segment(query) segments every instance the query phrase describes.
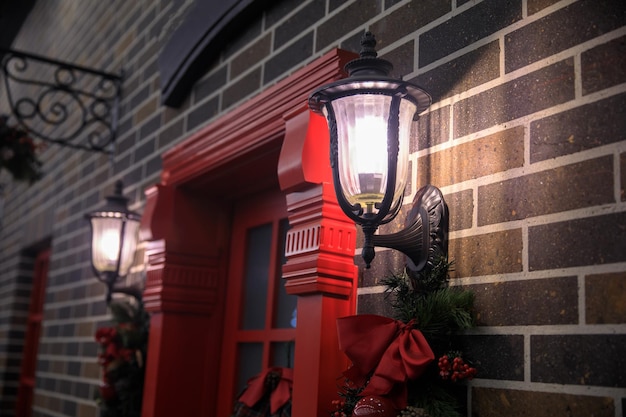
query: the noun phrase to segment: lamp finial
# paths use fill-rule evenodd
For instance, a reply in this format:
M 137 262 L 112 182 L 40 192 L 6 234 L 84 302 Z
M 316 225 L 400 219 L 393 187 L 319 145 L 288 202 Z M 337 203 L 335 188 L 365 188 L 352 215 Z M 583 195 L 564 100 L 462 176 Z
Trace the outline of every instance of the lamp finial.
M 115 182 L 114 189 L 114 195 L 118 196 L 116 195 L 122 196 L 123 190 L 123 182 L 122 180 L 118 180 Z
M 361 45 L 360 58 L 376 58 L 378 54 L 375 49 L 375 47 L 377 42 L 374 35 L 370 31 L 366 31 L 363 35 L 361 39 Z
M 345 69 L 349 76 L 379 76 L 388 77 L 394 66 L 388 61 L 377 57 L 377 53 L 375 47 L 377 42 L 374 35 L 368 31 L 364 33 L 361 39 L 361 49 L 359 57 L 349 62 L 345 65 Z

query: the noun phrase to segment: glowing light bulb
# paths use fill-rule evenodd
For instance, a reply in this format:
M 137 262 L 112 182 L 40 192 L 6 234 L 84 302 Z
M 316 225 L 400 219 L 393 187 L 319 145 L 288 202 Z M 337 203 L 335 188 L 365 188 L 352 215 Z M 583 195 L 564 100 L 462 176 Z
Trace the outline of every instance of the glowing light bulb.
M 116 261 L 119 255 L 119 247 L 120 243 L 119 232 L 109 229 L 104 231 L 100 239 L 99 246 L 101 248 L 101 252 L 107 260 L 107 261 L 111 262 Z
M 359 174 L 382 174 L 387 172 L 387 121 L 379 117 L 366 116 L 358 120 L 355 124 L 355 136 L 356 140 L 352 142 L 354 148 L 350 150 L 354 158 L 352 163 Z

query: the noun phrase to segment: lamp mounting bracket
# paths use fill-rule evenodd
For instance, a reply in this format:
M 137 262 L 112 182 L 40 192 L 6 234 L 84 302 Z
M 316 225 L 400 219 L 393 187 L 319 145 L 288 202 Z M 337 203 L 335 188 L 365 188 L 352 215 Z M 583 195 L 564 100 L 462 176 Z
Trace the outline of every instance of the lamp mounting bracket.
M 372 246 L 380 246 L 402 251 L 407 257 L 407 269 L 411 272 L 417 272 L 427 269 L 431 269 L 438 264 L 442 258 L 447 258 L 448 250 L 448 239 L 449 219 L 448 208 L 441 192 L 438 188 L 431 185 L 426 185 L 417 192 L 413 202 L 413 206 L 405 221 L 405 229 L 399 232 L 387 235 L 372 235 Z
M 20 51 L 0 48 L 0 67 L 4 78 L 5 94 L 12 114 L 20 124 L 32 135 L 44 141 L 71 148 L 109 154 L 113 154 L 119 115 L 119 104 L 121 96 L 122 75 L 114 74 L 37 55 Z
M 103 274 L 97 274 L 97 279 L 106 285 L 106 304 L 110 305 L 114 293 L 127 295 L 132 297 L 136 299 L 138 303 L 142 303 L 142 291 L 138 287 L 130 286 L 115 286 L 118 278 L 116 273 L 105 273 Z

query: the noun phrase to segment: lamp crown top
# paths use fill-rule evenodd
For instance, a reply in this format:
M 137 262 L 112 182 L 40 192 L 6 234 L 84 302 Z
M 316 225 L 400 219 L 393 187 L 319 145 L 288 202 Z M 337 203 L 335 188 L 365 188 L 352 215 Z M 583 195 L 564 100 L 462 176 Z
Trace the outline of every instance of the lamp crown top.
M 115 182 L 114 189 L 114 195 L 118 195 L 121 196 L 123 191 L 123 182 L 122 180 L 118 180 Z
M 345 69 L 349 76 L 388 76 L 393 68 L 393 65 L 388 61 L 377 57 L 378 55 L 375 48 L 377 42 L 374 35 L 370 32 L 366 30 L 361 39 L 361 49 L 359 55 L 359 57 L 349 62 L 345 65 Z
M 359 54 L 361 58 L 376 58 L 378 54 L 375 49 L 376 44 L 377 42 L 374 35 L 368 31 L 363 34 L 360 42 L 361 46 L 361 49 Z
M 114 191 L 112 195 L 106 197 L 107 203 L 107 208 L 111 209 L 115 209 L 119 211 L 127 211 L 128 198 L 123 195 L 123 180 L 116 180 L 114 187 Z

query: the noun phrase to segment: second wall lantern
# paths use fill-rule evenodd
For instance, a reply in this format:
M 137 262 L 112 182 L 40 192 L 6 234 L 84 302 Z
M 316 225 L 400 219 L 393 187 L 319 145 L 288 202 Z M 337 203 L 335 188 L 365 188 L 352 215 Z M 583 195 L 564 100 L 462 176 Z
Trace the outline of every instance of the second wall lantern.
M 116 292 L 130 295 L 141 301 L 141 294 L 138 289 L 130 287 L 116 288 L 115 284 L 128 274 L 133 263 L 139 237 L 140 215 L 129 210 L 127 205 L 128 199 L 122 195 L 123 184 L 118 180 L 115 185 L 115 191 L 113 195 L 106 197 L 106 203 L 103 208 L 84 216 L 90 221 L 91 229 L 91 261 L 94 272 L 99 280 L 107 286 L 107 305 L 111 300 L 112 293 Z
M 389 61 L 378 58 L 375 50 L 376 40 L 369 31 L 362 37 L 360 57 L 347 63 L 345 69 L 350 77 L 319 87 L 310 95 L 309 104 L 311 110 L 326 117 L 330 132 L 330 160 L 338 203 L 346 215 L 361 226 L 364 234 L 363 257 L 368 268 L 375 255 L 374 246 L 384 246 L 399 250 L 407 255 L 409 270 L 420 271 L 429 263 L 436 262 L 438 257 L 447 256 L 448 211 L 440 191 L 431 185 L 418 190 L 413 208 L 407 219 L 407 228 L 401 232 L 384 236 L 374 234 L 379 226 L 393 220 L 401 208 L 408 175 L 410 132 L 414 118 L 430 106 L 431 98 L 428 93 L 418 86 L 389 76 L 393 67 Z

